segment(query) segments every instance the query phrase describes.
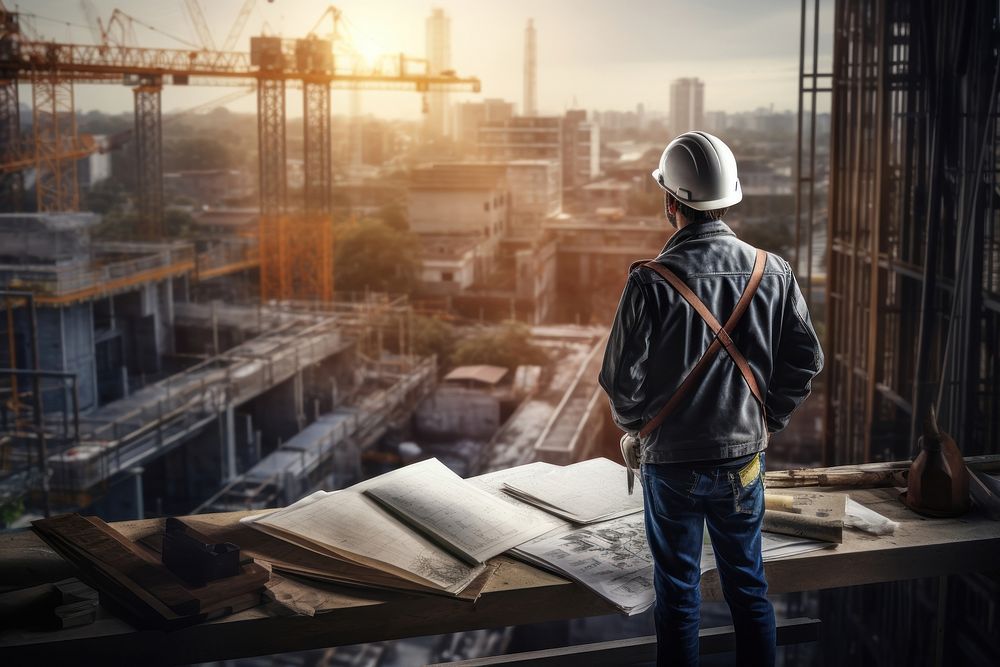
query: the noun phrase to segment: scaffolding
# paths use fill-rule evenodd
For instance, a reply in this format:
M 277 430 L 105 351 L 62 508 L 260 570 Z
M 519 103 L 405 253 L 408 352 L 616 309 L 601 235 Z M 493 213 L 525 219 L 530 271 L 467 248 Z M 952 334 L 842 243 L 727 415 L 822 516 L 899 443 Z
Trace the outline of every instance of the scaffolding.
M 997 69 L 994 26 L 998 8 L 985 2 L 953 3 L 852 0 L 837 3 L 833 77 L 827 331 L 828 384 L 825 455 L 827 465 L 909 457 L 930 404 L 937 404 L 943 428 L 953 435 L 967 455 L 1000 452 L 1000 221 L 996 199 L 1000 176 L 996 127 Z
M 947 3 L 929 0 L 838 0 L 834 5 L 828 242 L 827 256 L 825 458 L 827 465 L 910 458 L 930 406 L 937 405 L 942 429 L 953 435 L 967 456 L 1000 452 L 1000 221 L 998 199 L 1000 147 L 996 131 L 999 64 L 997 49 L 1000 8 L 990 1 Z M 995 610 L 1000 585 L 995 576 L 978 574 L 832 590 L 818 594 L 819 607 L 829 639 L 821 646 L 823 664 L 994 664 L 1000 661 Z M 803 192 L 811 186 L 808 162 L 816 154 L 815 140 L 799 131 L 801 223 L 812 226 L 814 213 Z M 825 80 L 803 47 L 799 99 L 811 97 Z M 813 44 L 819 37 L 820 2 L 802 2 L 803 45 L 811 24 Z M 806 117 L 808 106 L 800 105 L 800 127 L 815 127 Z M 806 5 L 812 5 L 813 20 L 806 22 Z

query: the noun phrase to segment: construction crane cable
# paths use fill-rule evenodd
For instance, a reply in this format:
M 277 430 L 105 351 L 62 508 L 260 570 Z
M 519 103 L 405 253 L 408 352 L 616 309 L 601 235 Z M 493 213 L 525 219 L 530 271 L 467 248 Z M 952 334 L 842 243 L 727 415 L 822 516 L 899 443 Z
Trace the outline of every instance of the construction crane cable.
M 90 31 L 92 27 L 63 19 L 58 19 L 31 12 L 18 12 L 18 17 L 24 17 L 51 22 L 56 24 L 83 29 Z
M 190 47 L 202 49 L 202 47 L 190 41 L 159 29 L 154 26 L 124 12 L 119 11 L 119 14 L 125 17 L 131 22 L 136 24 L 151 31 Z M 92 33 L 92 27 L 90 26 L 63 19 L 57 19 L 32 12 L 19 12 L 18 16 L 47 21 L 58 24 L 86 30 Z

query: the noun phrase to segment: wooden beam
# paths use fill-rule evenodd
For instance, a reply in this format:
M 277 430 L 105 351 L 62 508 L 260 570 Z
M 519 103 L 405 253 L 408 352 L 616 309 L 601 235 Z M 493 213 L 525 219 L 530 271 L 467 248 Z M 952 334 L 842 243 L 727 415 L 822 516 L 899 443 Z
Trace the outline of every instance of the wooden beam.
M 606 665 L 625 665 L 652 662 L 656 660 L 656 635 L 578 645 L 506 655 L 486 657 L 432 665 L 428 667 L 489 667 L 497 665 L 537 667 L 602 667 Z M 809 618 L 781 619 L 777 624 L 777 646 L 817 641 L 821 620 Z M 699 634 L 700 654 L 705 655 L 735 651 L 735 637 L 733 625 L 702 629 Z

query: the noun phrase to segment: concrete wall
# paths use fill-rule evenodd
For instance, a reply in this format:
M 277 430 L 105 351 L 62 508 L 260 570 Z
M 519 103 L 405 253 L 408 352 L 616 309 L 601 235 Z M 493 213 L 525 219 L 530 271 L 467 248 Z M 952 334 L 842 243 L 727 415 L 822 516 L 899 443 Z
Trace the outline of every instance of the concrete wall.
M 479 233 L 489 237 L 502 234 L 507 214 L 507 204 L 505 192 L 498 190 L 467 191 L 443 190 L 411 190 L 409 197 L 408 211 L 410 230 L 419 234 L 460 233 Z
M 445 385 L 440 387 L 419 405 L 414 415 L 416 428 L 420 434 L 431 437 L 451 437 L 460 435 L 464 437 L 479 438 L 489 438 L 500 426 L 500 402 L 498 398 L 488 393 L 466 388 Z
M 84 410 L 95 406 L 97 401 L 96 366 L 94 347 L 93 314 L 90 303 L 82 303 L 60 308 L 39 308 L 37 312 L 38 336 L 40 362 L 42 369 L 77 373 L 80 410 Z M 48 413 L 71 409 L 69 390 L 61 391 L 56 380 L 47 380 L 43 384 L 44 410 Z M 30 367 L 31 342 L 29 327 L 25 311 L 19 311 L 25 314 L 18 321 L 18 360 L 21 367 Z

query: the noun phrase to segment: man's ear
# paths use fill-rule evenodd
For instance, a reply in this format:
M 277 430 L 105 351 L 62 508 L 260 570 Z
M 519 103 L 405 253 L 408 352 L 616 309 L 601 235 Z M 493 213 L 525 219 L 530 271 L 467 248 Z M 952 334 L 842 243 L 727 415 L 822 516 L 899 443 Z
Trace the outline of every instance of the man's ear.
M 668 209 L 672 214 L 676 214 L 677 210 L 677 200 L 671 195 L 667 192 L 667 205 Z

